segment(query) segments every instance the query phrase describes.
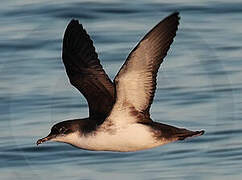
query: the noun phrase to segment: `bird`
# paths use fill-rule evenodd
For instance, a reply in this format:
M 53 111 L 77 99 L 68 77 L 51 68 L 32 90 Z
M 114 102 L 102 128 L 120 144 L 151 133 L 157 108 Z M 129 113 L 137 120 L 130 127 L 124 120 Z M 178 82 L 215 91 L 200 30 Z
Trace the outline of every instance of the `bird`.
M 106 73 L 101 64 L 91 38 L 78 20 L 72 19 L 66 28 L 63 39 L 62 54 L 62 58 L 70 83 L 82 93 L 87 101 L 89 108 L 89 117 L 81 119 L 66 120 L 53 125 L 48 136 L 40 139 L 35 143 L 38 145 L 47 141 L 61 142 L 66 143 L 81 149 L 95 151 L 106 151 L 129 152 L 148 149 L 191 137 L 204 135 L 205 130 L 194 131 L 176 127 L 151 120 L 150 110 L 154 97 L 156 89 L 158 69 L 166 56 L 175 37 L 177 32 L 180 18 L 179 12 L 174 12 L 162 20 L 147 33 L 130 53 L 112 82 Z

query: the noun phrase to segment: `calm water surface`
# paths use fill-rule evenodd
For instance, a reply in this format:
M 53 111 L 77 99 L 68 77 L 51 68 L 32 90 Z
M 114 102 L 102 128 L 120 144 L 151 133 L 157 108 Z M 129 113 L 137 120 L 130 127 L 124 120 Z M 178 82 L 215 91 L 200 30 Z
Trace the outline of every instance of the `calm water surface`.
M 156 180 L 160 179 L 175 180 L 238 179 L 242 179 L 242 94 L 242 61 L 241 57 L 242 47 L 242 1 L 207 1 L 177 0 L 162 2 L 157 0 L 145 1 L 98 0 L 94 1 L 61 0 L 57 2 L 45 0 L 39 2 L 28 0 L 19 1 L 15 0 L 11 1 L 3 0 L 0 7 L 0 172 L 1 180 L 44 180 L 48 179 L 85 180 L 121 180 L 125 179 Z M 158 76 L 158 84 L 155 98 L 151 111 L 153 120 L 191 129 L 206 129 L 206 134 L 200 137 L 170 144 L 149 150 L 129 153 L 94 152 L 77 149 L 67 144 L 55 143 L 47 143 L 39 147 L 35 145 L 37 139 L 46 135 L 53 124 L 63 120 L 88 116 L 87 104 L 83 96 L 69 84 L 61 59 L 61 49 L 63 32 L 71 18 L 76 18 L 83 24 L 93 39 L 103 65 L 112 80 L 130 51 L 146 32 L 162 19 L 175 10 L 180 11 L 181 19 L 178 33 Z

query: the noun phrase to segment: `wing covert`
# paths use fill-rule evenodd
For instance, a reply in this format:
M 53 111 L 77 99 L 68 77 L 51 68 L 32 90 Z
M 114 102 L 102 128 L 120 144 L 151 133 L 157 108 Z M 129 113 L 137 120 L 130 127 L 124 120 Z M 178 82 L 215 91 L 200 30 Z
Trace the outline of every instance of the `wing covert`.
M 179 23 L 179 17 L 177 12 L 167 17 L 159 23 L 148 33 L 144 37 L 132 51 L 118 73 L 115 78 L 116 92 L 116 100 L 114 108 L 120 109 L 124 109 L 124 106 L 128 107 L 140 115 L 143 114 L 146 120 L 149 119 L 149 110 L 153 100 L 156 88 L 156 78 L 158 70 L 172 43 L 177 31 Z

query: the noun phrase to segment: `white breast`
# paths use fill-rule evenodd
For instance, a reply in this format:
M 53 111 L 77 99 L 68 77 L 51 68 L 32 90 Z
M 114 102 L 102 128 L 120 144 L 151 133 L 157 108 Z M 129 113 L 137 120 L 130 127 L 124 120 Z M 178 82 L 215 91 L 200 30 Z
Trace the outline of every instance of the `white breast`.
M 153 136 L 153 134 L 147 126 L 141 124 L 135 123 L 134 124 L 130 124 L 125 127 L 119 127 L 115 126 L 110 129 L 109 131 L 107 130 L 100 129 L 94 133 L 84 136 L 80 136 L 76 134 L 72 133 L 74 134 L 69 135 L 68 140 L 66 139 L 64 140 L 68 143 L 83 149 L 93 150 L 106 151 L 135 151 L 155 147 L 167 143 L 160 140 L 158 142 Z

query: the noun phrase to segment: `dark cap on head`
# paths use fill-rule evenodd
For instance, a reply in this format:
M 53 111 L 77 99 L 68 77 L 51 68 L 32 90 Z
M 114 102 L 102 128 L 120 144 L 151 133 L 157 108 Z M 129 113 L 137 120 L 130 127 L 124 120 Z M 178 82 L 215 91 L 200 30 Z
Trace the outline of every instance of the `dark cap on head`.
M 65 121 L 55 124 L 51 129 L 51 131 L 49 135 L 43 138 L 39 139 L 36 143 L 37 145 L 42 144 L 42 143 L 53 139 L 60 136 L 64 136 L 77 130 L 78 130 L 78 123 L 72 123 L 76 121 L 70 120 L 67 121 Z

